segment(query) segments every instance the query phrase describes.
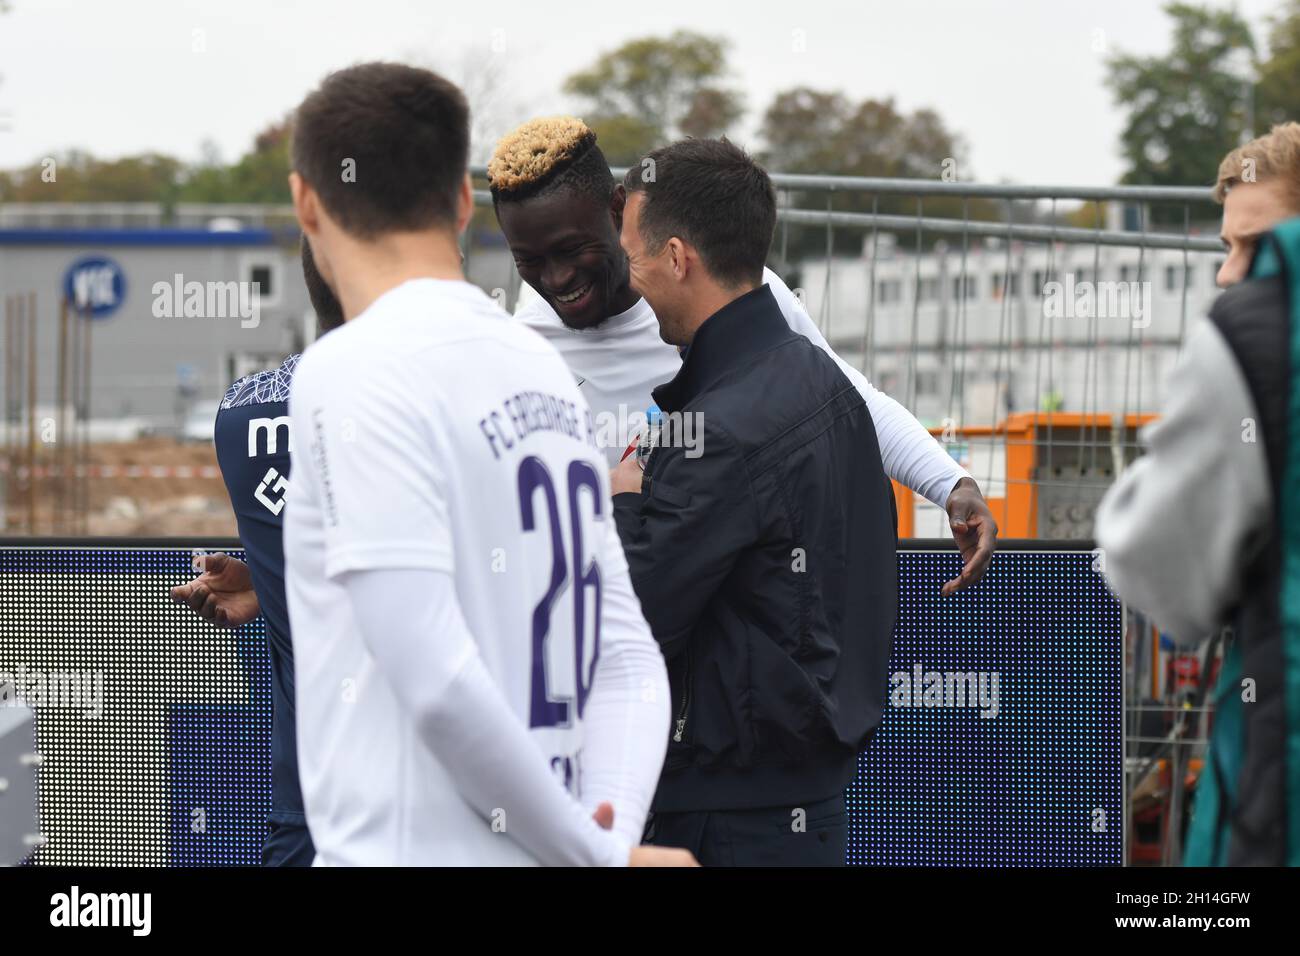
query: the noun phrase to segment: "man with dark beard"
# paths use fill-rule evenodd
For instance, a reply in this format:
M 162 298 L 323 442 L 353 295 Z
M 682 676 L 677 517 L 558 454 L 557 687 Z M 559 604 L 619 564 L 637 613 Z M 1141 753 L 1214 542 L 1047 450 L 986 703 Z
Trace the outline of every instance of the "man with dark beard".
M 272 804 L 261 858 L 267 866 L 309 866 L 316 854 L 306 822 L 299 780 L 295 726 L 294 659 L 285 594 L 282 533 L 284 493 L 290 472 L 290 446 L 287 403 L 291 381 L 301 355 L 293 353 L 276 368 L 245 376 L 231 385 L 221 402 L 214 433 L 217 456 L 235 514 L 247 564 L 222 552 L 201 556 L 201 575 L 171 590 L 172 600 L 186 604 L 206 620 L 220 627 L 237 628 L 261 615 L 265 617 L 271 668 L 272 710 L 271 768 Z M 341 326 L 344 320 L 341 305 L 317 270 L 308 242 L 300 243 L 304 278 L 317 319 L 319 337 Z

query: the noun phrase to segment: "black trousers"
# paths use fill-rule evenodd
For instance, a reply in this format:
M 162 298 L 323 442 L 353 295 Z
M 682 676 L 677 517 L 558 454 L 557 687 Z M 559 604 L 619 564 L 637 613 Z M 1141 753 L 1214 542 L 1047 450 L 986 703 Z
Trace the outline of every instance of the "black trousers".
M 650 815 L 643 842 L 659 846 L 689 849 L 703 866 L 841 866 L 845 864 L 847 844 L 847 816 L 844 798 L 841 794 L 826 800 L 795 806 L 740 810 L 672 812 L 655 812 Z

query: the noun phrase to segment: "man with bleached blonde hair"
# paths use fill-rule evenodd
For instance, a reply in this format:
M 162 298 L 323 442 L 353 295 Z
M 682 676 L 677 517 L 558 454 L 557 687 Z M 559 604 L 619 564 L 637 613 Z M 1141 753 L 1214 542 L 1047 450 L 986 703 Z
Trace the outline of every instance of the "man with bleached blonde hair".
M 1283 220 L 1300 214 L 1300 123 L 1289 122 L 1275 126 L 1269 133 L 1232 150 L 1221 161 L 1213 198 L 1224 206 L 1224 211 L 1220 235 L 1228 254 L 1217 274 L 1216 282 L 1223 289 L 1241 281 L 1247 274 L 1259 236 Z
M 630 285 L 627 257 L 619 242 L 626 197 L 625 185 L 616 183 L 593 130 L 576 117 L 552 116 L 528 121 L 498 141 L 487 171 L 496 215 L 522 280 L 537 296 L 517 310 L 516 319 L 539 333 L 558 350 L 580 385 L 597 425 L 596 434 L 612 469 L 629 453 L 629 445 L 646 428 L 652 389 L 676 376 L 683 363 L 677 348 L 663 340 L 653 309 Z M 789 326 L 832 358 L 864 398 L 872 417 L 886 474 L 944 510 L 964 561 L 961 573 L 942 587 L 945 595 L 977 584 L 989 566 L 996 546 L 997 525 L 977 484 L 904 406 L 871 385 L 861 372 L 836 355 L 793 291 L 770 269 L 764 268 L 761 281 L 769 286 Z

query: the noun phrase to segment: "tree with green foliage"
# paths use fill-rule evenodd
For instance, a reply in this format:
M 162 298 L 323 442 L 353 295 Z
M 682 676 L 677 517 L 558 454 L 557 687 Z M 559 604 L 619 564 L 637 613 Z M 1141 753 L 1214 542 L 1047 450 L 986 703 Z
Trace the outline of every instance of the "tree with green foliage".
M 688 31 L 678 31 L 667 37 L 649 37 L 630 40 L 615 50 L 601 55 L 591 67 L 573 74 L 564 82 L 564 92 L 587 101 L 585 120 L 596 133 L 602 150 L 613 166 L 633 163 L 651 149 L 682 136 L 718 136 L 726 132 L 743 113 L 741 94 L 725 86 L 727 41 Z
M 770 169 L 788 172 L 939 179 L 947 159 L 958 173 L 964 163 L 965 147 L 961 138 L 947 128 L 940 117 L 933 110 L 921 109 L 909 115 L 898 111 L 892 99 L 853 101 L 840 92 L 826 92 L 800 87 L 778 93 L 764 114 L 760 135 L 768 146 L 762 155 Z
M 210 161 L 192 169 L 180 189 L 180 200 L 189 202 L 290 203 L 291 197 L 287 180 L 290 167 L 291 115 L 266 127 L 255 136 L 253 148 L 232 165 L 224 166 Z
M 1288 121 L 1300 121 L 1300 0 L 1290 0 L 1283 13 L 1270 18 L 1269 43 L 1269 59 L 1259 66 L 1256 92 L 1256 134 L 1263 134 L 1273 125 Z
M 965 143 L 933 110 L 920 109 L 908 114 L 899 110 L 892 99 L 855 101 L 841 93 L 800 87 L 778 92 L 764 114 L 760 134 L 767 147 L 758 157 L 772 172 L 896 178 L 968 180 Z M 857 191 L 830 195 L 834 211 L 913 215 L 919 210 L 917 196 L 873 195 Z M 997 205 L 984 200 L 942 196 L 924 198 L 919 206 L 926 217 L 990 219 L 999 217 Z M 778 232 L 777 248 L 785 248 L 791 260 L 826 251 L 825 227 L 790 226 L 788 236 Z M 833 249 L 838 252 L 858 252 L 868 230 L 836 228 Z M 792 192 L 789 203 L 797 208 L 826 209 L 828 194 L 823 191 Z M 928 244 L 940 237 L 930 235 L 922 240 Z
M 1234 11 L 1172 3 L 1163 8 L 1174 23 L 1171 50 L 1163 56 L 1141 57 L 1120 52 L 1109 58 L 1107 84 L 1128 115 L 1121 136 L 1122 152 L 1128 167 L 1121 180 L 1128 184 L 1184 186 L 1212 182 L 1222 156 L 1238 145 L 1247 121 L 1249 86 L 1242 62 L 1254 57 L 1255 45 L 1247 22 Z
M 159 202 L 168 207 L 178 202 L 288 204 L 291 200 L 287 179 L 289 167 L 290 118 L 269 125 L 255 137 L 253 148 L 233 164 L 224 166 L 209 146 L 205 158 L 193 166 L 169 156 L 153 153 L 102 161 L 81 150 L 54 155 L 53 181 L 42 175 L 47 168 L 43 160 L 0 176 L 0 201 L 21 202 Z
M 43 160 L 10 173 L 4 199 L 16 202 L 166 202 L 174 199 L 184 170 L 183 164 L 174 158 L 159 154 L 147 154 L 113 160 L 98 160 L 83 151 L 75 150 L 51 156 L 52 167 Z

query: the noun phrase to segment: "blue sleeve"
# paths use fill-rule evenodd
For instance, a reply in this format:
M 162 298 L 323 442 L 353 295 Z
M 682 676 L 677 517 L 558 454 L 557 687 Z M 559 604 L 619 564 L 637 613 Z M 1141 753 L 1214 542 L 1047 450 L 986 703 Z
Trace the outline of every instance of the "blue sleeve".
M 285 587 L 282 533 L 284 501 L 290 473 L 290 430 L 287 401 L 223 408 L 218 413 L 215 426 L 215 442 L 217 458 L 236 518 L 240 540 L 246 551 L 254 585 L 267 625 L 269 638 L 278 651 L 290 658 L 292 654 Z

